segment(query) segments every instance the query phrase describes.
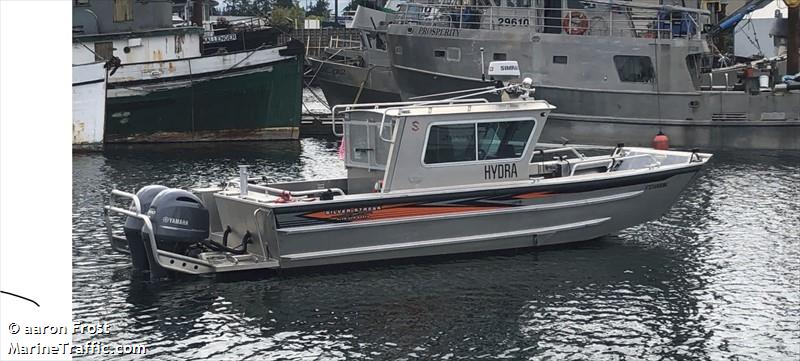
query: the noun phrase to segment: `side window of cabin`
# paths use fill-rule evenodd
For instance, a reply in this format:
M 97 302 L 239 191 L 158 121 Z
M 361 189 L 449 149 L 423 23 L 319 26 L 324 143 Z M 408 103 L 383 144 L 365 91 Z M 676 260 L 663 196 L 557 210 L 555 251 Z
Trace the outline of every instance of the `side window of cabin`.
M 478 160 L 505 159 L 511 159 L 520 158 L 523 154 L 526 145 L 535 123 L 532 119 L 527 121 L 503 122 L 480 123 L 477 125 L 478 147 Z
M 124 22 L 133 20 L 133 6 L 134 0 L 113 0 L 114 4 L 113 10 L 113 22 Z
M 424 158 L 424 164 L 434 164 L 483 160 L 510 159 L 517 159 L 521 157 L 535 124 L 535 120 L 526 120 L 524 121 L 492 122 L 464 124 L 444 124 L 431 126 L 428 135 Z
M 424 158 L 424 164 L 430 164 L 470 161 L 476 160 L 475 143 L 475 124 L 451 124 L 447 125 L 435 125 L 430 127 Z
M 375 47 L 380 50 L 386 50 L 386 47 L 387 43 L 385 37 L 385 35 L 380 33 L 376 33 L 376 45 Z
M 614 61 L 620 80 L 624 82 L 651 82 L 655 79 L 655 74 L 650 57 L 646 56 L 614 56 Z

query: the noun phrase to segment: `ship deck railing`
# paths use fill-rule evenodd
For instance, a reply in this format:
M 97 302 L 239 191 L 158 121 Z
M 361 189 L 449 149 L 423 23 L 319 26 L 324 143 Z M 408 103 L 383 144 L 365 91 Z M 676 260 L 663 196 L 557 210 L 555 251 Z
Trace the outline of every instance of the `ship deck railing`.
M 354 40 L 351 38 L 344 38 L 337 36 L 331 36 L 329 43 L 328 48 L 333 49 L 361 50 L 363 50 L 361 40 Z
M 582 1 L 586 6 L 582 8 L 553 8 L 540 6 L 541 1 L 518 0 L 515 6 L 473 5 L 411 3 L 403 7 L 395 21 L 396 23 L 455 29 L 509 30 L 531 31 L 539 33 L 624 37 L 667 39 L 680 38 L 695 39 L 699 40 L 709 21 L 709 12 L 705 10 L 675 6 L 640 4 L 629 2 Z

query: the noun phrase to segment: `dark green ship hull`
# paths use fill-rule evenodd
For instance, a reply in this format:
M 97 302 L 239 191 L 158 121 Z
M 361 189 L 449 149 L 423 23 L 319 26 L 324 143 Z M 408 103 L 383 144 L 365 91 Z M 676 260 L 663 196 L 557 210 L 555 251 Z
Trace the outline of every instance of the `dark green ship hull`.
M 208 141 L 291 139 L 298 139 L 301 115 L 302 71 L 300 60 L 293 58 L 249 68 L 239 69 L 234 72 L 221 72 L 188 78 L 157 82 L 109 84 L 109 95 L 106 106 L 105 143 Z M 114 91 L 123 96 L 111 96 Z

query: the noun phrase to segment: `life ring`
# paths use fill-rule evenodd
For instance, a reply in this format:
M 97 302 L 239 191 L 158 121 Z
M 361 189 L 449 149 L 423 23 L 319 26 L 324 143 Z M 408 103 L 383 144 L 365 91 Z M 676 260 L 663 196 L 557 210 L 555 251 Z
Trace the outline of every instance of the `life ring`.
M 562 23 L 562 27 L 567 34 L 574 35 L 580 35 L 584 34 L 587 30 L 589 26 L 589 21 L 587 17 L 583 12 L 577 11 L 571 11 L 563 18 Z

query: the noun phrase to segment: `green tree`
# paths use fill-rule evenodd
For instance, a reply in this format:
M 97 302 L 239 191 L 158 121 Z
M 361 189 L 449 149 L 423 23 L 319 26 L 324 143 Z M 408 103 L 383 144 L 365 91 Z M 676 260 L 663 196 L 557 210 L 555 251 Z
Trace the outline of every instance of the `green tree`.
M 290 8 L 299 6 L 295 3 L 295 1 L 293 0 L 274 0 L 274 7 L 276 8 L 280 7 L 285 8 Z
M 276 7 L 272 10 L 270 18 L 270 25 L 286 30 L 292 29 L 296 26 L 302 29 L 304 12 L 302 8 L 296 5 L 289 7 Z
M 330 16 L 329 1 L 325 0 L 317 0 L 315 4 L 307 9 L 306 14 L 307 17 L 311 16 L 315 16 L 321 19 L 328 19 Z
M 272 7 L 272 0 L 227 0 L 223 9 L 222 15 L 239 16 L 262 16 L 269 13 Z
M 356 11 L 359 5 L 365 7 L 375 9 L 377 9 L 377 6 L 376 1 L 372 0 L 351 0 L 349 4 L 345 7 L 344 7 L 343 11 L 347 12 L 348 11 Z

